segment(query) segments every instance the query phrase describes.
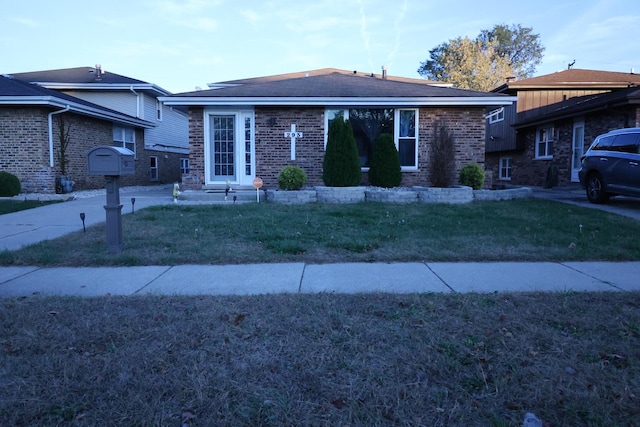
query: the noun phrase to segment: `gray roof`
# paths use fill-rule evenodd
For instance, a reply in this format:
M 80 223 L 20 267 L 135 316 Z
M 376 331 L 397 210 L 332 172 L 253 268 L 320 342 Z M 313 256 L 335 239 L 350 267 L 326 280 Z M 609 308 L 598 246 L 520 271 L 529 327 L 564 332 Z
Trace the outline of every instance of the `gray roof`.
M 100 66 L 94 67 L 81 67 L 40 71 L 13 73 L 11 75 L 19 79 L 30 82 L 39 84 L 52 89 L 82 89 L 101 90 L 126 89 L 130 87 L 146 91 L 154 92 L 156 96 L 163 95 L 168 95 L 171 93 L 151 83 L 110 72 L 102 70 Z
M 347 74 L 340 72 L 277 80 L 251 79 L 247 82 L 213 89 L 178 94 L 161 99 L 169 105 L 214 105 L 218 104 L 235 105 L 243 103 L 247 105 L 336 105 L 340 104 L 349 105 L 365 104 L 378 105 L 407 104 L 420 105 L 509 105 L 516 99 L 502 94 L 430 85 L 421 82 L 403 81 L 391 78 L 385 79 L 375 75 Z
M 146 128 L 154 127 L 154 124 L 96 104 L 53 90 L 43 87 L 37 84 L 21 80 L 11 76 L 0 75 L 0 106 L 45 106 L 57 108 L 64 108 L 68 106 L 70 110 L 79 114 L 85 115 L 124 124 Z

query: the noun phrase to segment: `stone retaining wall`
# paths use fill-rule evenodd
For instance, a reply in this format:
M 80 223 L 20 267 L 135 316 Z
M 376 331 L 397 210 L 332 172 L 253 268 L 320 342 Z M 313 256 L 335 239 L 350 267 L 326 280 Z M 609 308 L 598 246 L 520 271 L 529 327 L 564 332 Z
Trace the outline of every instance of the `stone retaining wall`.
M 474 196 L 472 187 L 461 186 L 450 188 L 422 187 L 416 186 L 412 188 L 418 193 L 418 201 L 422 203 L 438 203 L 457 204 L 470 203 L 473 199 Z
M 415 186 L 410 189 L 406 188 L 398 189 L 381 189 L 361 187 L 324 187 L 320 186 L 312 189 L 293 191 L 266 190 L 267 202 L 286 204 L 327 203 L 355 203 L 367 201 L 404 204 L 417 202 L 424 203 L 435 203 L 458 204 L 469 203 L 475 200 L 481 201 L 502 200 L 508 200 L 531 197 L 533 191 L 527 187 L 502 190 L 474 190 L 470 187 L 462 186 L 451 188 L 443 188 Z

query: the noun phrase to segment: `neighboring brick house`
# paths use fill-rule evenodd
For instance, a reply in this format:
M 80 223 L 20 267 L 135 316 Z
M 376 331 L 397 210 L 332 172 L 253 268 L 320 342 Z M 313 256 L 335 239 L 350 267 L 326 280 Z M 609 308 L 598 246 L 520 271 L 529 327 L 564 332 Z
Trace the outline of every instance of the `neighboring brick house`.
M 179 182 L 181 174 L 189 171 L 188 156 L 188 118 L 186 112 L 163 105 L 158 98 L 172 94 L 154 84 L 113 73 L 104 71 L 99 64 L 94 67 L 80 67 L 63 69 L 17 73 L 12 74 L 13 77 L 39 85 L 145 121 L 153 125 L 142 130 L 142 142 L 137 139 L 138 132 L 133 132 L 133 128 L 116 125 L 113 130 L 114 143 L 119 143 L 135 152 L 137 171 L 146 174 L 145 184 Z
M 20 180 L 23 192 L 33 192 L 52 193 L 56 191 L 56 184 L 61 174 L 60 165 L 60 122 L 69 132 L 69 143 L 66 153 L 67 165 L 66 172 L 68 177 L 75 182 L 74 189 L 104 188 L 104 178 L 87 176 L 87 150 L 97 145 L 114 145 L 114 128 L 127 127 L 135 136 L 135 143 L 139 153 L 144 153 L 144 130 L 153 127 L 152 123 L 70 96 L 33 84 L 13 78 L 0 75 L 0 170 L 9 172 L 17 176 Z M 148 169 L 136 167 L 136 175 L 122 178 L 122 185 L 139 185 L 149 182 Z
M 356 138 L 363 171 L 367 171 L 373 142 L 381 132 L 392 133 L 399 153 L 403 173 L 402 186 L 429 185 L 428 164 L 435 123 L 442 122 L 454 133 L 457 171 L 466 164 L 473 163 L 484 165 L 485 108 L 509 105 L 515 98 L 504 95 L 458 89 L 423 80 L 387 76 L 384 69 L 382 75 L 366 74 L 333 69 L 322 69 L 313 71 L 211 84 L 209 90 L 178 94 L 160 99 L 168 106 L 189 107 L 190 174 L 183 176 L 183 187 L 189 189 L 204 189 L 222 187 L 228 182 L 233 186 L 250 187 L 254 177 L 261 177 L 266 188 L 276 188 L 278 175 L 285 165 L 300 165 L 307 173 L 309 186 L 322 185 L 322 164 L 329 122 L 338 115 L 350 120 Z M 363 183 L 368 182 L 365 173 Z
M 639 99 L 636 86 L 640 84 L 639 74 L 576 69 L 569 69 L 550 74 L 523 80 L 510 80 L 493 92 L 517 95 L 517 103 L 503 108 L 489 109 L 487 115 L 486 158 L 486 170 L 492 177 L 494 187 L 513 186 L 537 186 L 552 185 L 564 186 L 579 182 L 578 173 L 580 166 L 580 158 L 597 135 L 619 128 L 640 126 L 640 118 L 637 105 Z M 557 180 L 547 181 L 547 176 L 552 170 Z

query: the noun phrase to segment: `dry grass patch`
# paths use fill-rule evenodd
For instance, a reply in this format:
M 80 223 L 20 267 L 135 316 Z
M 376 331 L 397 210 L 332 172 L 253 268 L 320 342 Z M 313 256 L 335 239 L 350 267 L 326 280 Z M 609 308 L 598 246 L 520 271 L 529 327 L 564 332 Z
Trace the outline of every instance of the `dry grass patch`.
M 545 294 L 283 295 L 244 297 L 26 298 L 0 301 L 0 425 L 63 425 L 86 426 L 136 425 L 179 425 L 183 418 L 192 426 L 314 425 L 519 426 L 526 411 L 533 411 L 551 426 L 634 426 L 640 414 L 640 293 L 559 293 Z

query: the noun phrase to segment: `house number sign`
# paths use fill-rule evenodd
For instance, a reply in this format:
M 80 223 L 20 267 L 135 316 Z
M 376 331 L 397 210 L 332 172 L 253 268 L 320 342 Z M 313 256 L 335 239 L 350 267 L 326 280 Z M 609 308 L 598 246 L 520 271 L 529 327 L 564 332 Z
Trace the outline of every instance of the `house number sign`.
M 291 124 L 291 130 L 283 133 L 285 138 L 290 138 L 291 142 L 291 160 L 295 160 L 295 148 L 296 138 L 302 138 L 304 133 L 296 131 L 296 126 L 295 124 Z

